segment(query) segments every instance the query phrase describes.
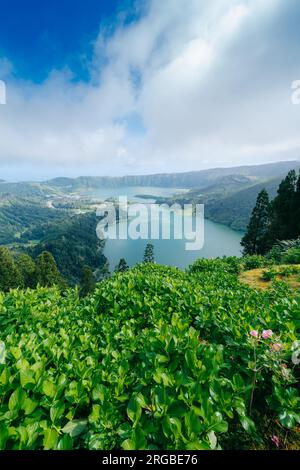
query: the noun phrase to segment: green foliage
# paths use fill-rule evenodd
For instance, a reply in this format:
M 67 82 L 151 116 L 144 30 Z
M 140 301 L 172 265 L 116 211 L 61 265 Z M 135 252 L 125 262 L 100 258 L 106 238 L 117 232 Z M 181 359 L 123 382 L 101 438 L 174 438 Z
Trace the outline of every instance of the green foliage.
M 115 272 L 124 272 L 128 270 L 129 268 L 129 267 L 125 259 L 123 258 L 121 258 L 118 264 L 115 269 Z
M 44 251 L 48 251 L 53 255 L 59 270 L 63 276 L 71 285 L 77 285 L 80 281 L 80 275 L 82 268 L 86 265 L 90 266 L 98 281 L 107 275 L 107 261 L 102 252 L 104 245 L 103 241 L 99 240 L 96 233 L 96 228 L 99 220 L 94 213 L 88 213 L 70 217 L 66 215 L 65 220 L 56 224 L 42 225 L 31 232 L 30 238 L 36 239 L 40 239 L 39 243 L 29 250 L 30 254 L 35 257 Z
M 0 290 L 7 291 L 11 288 L 20 287 L 23 283 L 23 281 L 21 273 L 10 252 L 6 247 L 0 247 Z
M 47 207 L 45 203 L 35 199 L 25 199 L 8 195 L 0 199 L 0 244 L 17 243 L 29 241 L 31 231 L 36 227 L 39 227 L 46 223 L 49 225 L 57 222 L 66 218 L 66 213 Z M 0 185 L 0 193 L 1 191 L 1 183 Z
M 288 174 L 281 182 L 277 191 L 277 195 L 270 204 L 268 194 L 264 189 L 258 194 L 257 201 L 251 216 L 247 231 L 240 244 L 244 247 L 244 255 L 264 255 L 268 252 L 268 257 L 276 262 L 280 261 L 281 253 L 286 251 L 291 240 L 294 240 L 295 244 L 299 244 L 300 226 L 300 172 L 298 178 L 295 170 L 291 170 Z
M 286 251 L 282 256 L 281 259 L 283 263 L 290 264 L 300 264 L 300 247 L 296 248 L 295 246 L 295 248 L 291 248 Z
M 288 277 L 299 273 L 300 271 L 299 267 L 297 266 L 283 266 L 278 272 L 280 276 L 284 277 Z
M 278 419 L 282 426 L 291 429 L 300 421 L 300 403 L 297 381 L 299 369 L 291 363 L 292 345 L 299 337 L 299 300 L 284 287 L 268 291 L 254 291 L 239 283 L 231 260 L 201 261 L 185 273 L 176 269 L 147 263 L 101 282 L 92 295 L 81 301 L 76 290 L 70 290 L 62 296 L 57 288 L 39 288 L 33 291 L 12 291 L 8 294 L 0 294 L 0 400 L 0 449 L 7 449 L 177 449 L 225 449 L 229 441 L 242 448 L 247 441 L 252 446 L 266 441 L 260 424 L 266 416 L 273 427 Z M 256 340 L 249 335 L 252 329 L 261 330 L 273 329 L 274 338 Z M 250 408 L 254 372 L 256 376 L 251 413 Z M 272 349 L 273 342 L 280 343 L 280 352 Z
M 293 239 L 300 235 L 300 224 L 299 220 L 300 210 L 300 174 L 298 180 L 294 169 L 288 173 L 285 179 L 280 183 L 277 195 L 272 204 L 272 216 L 270 232 L 270 237 L 274 241 L 278 240 Z
M 154 261 L 154 246 L 150 243 L 149 242 L 146 246 L 144 254 L 144 262 L 151 263 L 155 262 Z
M 15 262 L 22 277 L 22 283 L 21 287 L 30 288 L 34 288 L 36 284 L 36 268 L 35 263 L 32 258 L 28 255 L 24 253 L 17 255 Z
M 35 273 L 35 282 L 41 286 L 46 287 L 50 287 L 56 285 L 62 287 L 64 284 L 63 278 L 59 272 L 54 258 L 51 253 L 45 251 L 38 255 L 36 260 Z
M 247 255 L 242 258 L 243 268 L 244 270 L 248 270 L 257 269 L 265 267 L 269 264 L 270 264 L 270 260 L 266 259 L 267 258 L 261 255 Z
M 89 294 L 93 292 L 95 289 L 95 279 L 92 271 L 90 267 L 85 265 L 82 269 L 81 273 L 80 286 L 80 295 L 81 297 L 85 297 Z
M 255 207 L 254 208 L 247 228 L 247 232 L 242 239 L 241 244 L 244 249 L 243 251 L 245 255 L 262 255 L 266 253 L 270 247 L 269 244 L 269 236 L 270 214 L 270 208 L 269 197 L 267 192 L 264 188 L 258 195 Z
M 34 288 L 37 284 L 49 287 L 56 285 L 62 287 L 66 287 L 65 282 L 58 270 L 54 259 L 51 253 L 45 252 L 41 253 L 35 261 L 28 254 L 21 253 L 14 257 L 7 247 L 0 247 L 0 290 L 5 292 L 15 288 Z
M 272 261 L 276 264 L 280 263 L 281 261 L 283 250 L 278 244 L 275 244 L 271 249 L 266 255 L 266 259 L 270 260 L 272 263 Z
M 222 257 L 224 258 L 208 259 L 203 258 L 197 260 L 194 264 L 189 267 L 189 272 L 195 274 L 204 272 L 208 273 L 209 272 L 215 272 L 219 271 L 224 273 L 239 274 L 241 270 L 241 259 L 236 257 Z
M 262 280 L 267 282 L 271 281 L 275 279 L 277 274 L 278 274 L 276 270 L 272 269 L 270 269 L 262 272 Z

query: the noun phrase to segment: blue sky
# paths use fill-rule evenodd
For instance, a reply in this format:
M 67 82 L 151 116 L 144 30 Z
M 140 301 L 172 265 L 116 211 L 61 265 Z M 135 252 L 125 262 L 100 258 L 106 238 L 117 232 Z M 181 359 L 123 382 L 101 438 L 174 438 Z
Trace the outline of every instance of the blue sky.
M 81 80 L 89 80 L 89 75 L 85 65 L 91 58 L 92 49 L 91 45 L 97 36 L 100 26 L 108 28 L 108 32 L 113 30 L 119 15 L 125 15 L 127 22 L 134 21 L 135 17 L 135 11 L 130 0 L 56 0 L 52 1 L 30 0 L 1 0 L 0 31 L 0 55 L 10 58 L 13 63 L 15 77 L 28 79 L 38 83 L 46 79 L 51 70 L 63 68 L 68 65 L 74 73 L 74 79 Z
M 12 180 L 29 179 L 45 179 L 56 175 L 77 176 L 83 174 L 114 175 L 185 171 L 221 166 L 234 166 L 300 158 L 300 106 L 291 104 L 292 83 L 300 78 L 300 2 L 295 0 L 88 0 L 0 0 L 0 79 L 6 83 L 7 103 L 0 106 L 0 177 Z

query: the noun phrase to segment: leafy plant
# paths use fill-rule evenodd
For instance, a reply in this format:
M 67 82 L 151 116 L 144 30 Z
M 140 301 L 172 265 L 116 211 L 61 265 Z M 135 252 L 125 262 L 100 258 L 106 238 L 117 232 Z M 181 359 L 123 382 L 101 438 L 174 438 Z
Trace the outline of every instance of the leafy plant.
M 300 248 L 298 247 L 294 247 L 296 248 L 291 248 L 286 251 L 283 255 L 282 258 L 282 262 L 288 264 L 300 264 Z
M 240 448 L 251 448 L 256 445 L 273 446 L 271 439 L 260 426 L 266 419 L 274 433 L 279 424 L 290 433 L 300 420 L 300 406 L 297 385 L 299 368 L 292 363 L 292 346 L 299 337 L 299 305 L 297 295 L 280 286 L 266 291 L 255 291 L 240 283 L 234 271 L 236 261 L 199 261 L 186 273 L 174 268 L 145 263 L 101 282 L 93 294 L 83 299 L 78 296 L 77 290 L 70 289 L 61 294 L 58 288 L 41 287 L 28 291 L 13 290 L 5 294 L 0 292 L 0 449 L 7 449 L 146 449 L 209 449 L 232 448 L 233 443 Z M 262 338 L 263 331 L 273 331 L 272 337 Z M 254 330 L 258 331 L 259 340 L 249 333 Z
M 275 269 L 270 269 L 262 272 L 262 280 L 268 282 L 273 280 L 276 279 L 276 275 L 278 274 Z

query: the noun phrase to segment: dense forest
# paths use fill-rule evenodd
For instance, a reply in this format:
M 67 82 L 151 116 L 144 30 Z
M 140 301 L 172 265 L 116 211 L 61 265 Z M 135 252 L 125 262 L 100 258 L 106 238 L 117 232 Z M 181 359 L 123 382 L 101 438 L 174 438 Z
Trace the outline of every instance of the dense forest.
M 66 214 L 62 211 L 54 210 L 41 203 L 39 199 L 25 199 L 10 195 L 2 196 L 0 200 L 0 244 L 22 243 L 22 238 L 24 235 L 24 241 L 26 241 L 30 238 L 25 234 L 35 227 L 44 224 L 49 224 L 53 222 L 62 221 L 66 218 Z

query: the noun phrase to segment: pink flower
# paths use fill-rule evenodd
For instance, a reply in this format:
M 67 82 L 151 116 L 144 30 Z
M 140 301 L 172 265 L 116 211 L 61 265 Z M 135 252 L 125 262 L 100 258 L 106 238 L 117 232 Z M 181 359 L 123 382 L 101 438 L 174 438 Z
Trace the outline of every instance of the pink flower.
M 275 344 L 271 344 L 270 347 L 271 350 L 277 352 L 281 350 L 282 349 L 282 345 L 279 343 L 273 343 Z
M 280 440 L 278 436 L 274 435 L 271 438 L 271 440 L 276 447 L 278 448 L 280 444 Z
M 252 330 L 251 332 L 250 330 L 250 335 L 253 337 L 257 338 L 258 336 L 258 331 L 256 330 Z
M 268 339 L 272 337 L 273 335 L 273 331 L 271 330 L 264 330 L 262 333 L 262 338 L 264 339 Z

